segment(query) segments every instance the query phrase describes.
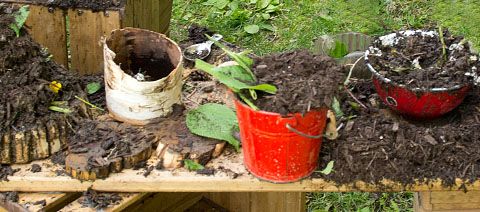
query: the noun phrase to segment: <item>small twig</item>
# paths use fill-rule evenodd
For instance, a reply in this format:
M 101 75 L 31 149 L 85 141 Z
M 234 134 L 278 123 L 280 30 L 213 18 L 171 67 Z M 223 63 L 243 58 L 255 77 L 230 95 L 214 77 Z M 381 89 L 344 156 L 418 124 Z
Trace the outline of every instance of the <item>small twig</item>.
M 91 103 L 78 96 L 75 96 L 75 98 L 90 106 L 92 109 L 97 109 L 103 111 L 105 110 L 101 108 L 100 108 L 95 105 L 94 105 Z
M 446 50 L 446 46 L 443 33 L 443 30 L 441 26 L 439 26 L 439 34 L 440 40 L 442 44 L 442 54 L 443 62 L 446 62 L 447 60 Z
M 368 109 L 368 107 L 366 106 L 354 96 L 352 92 L 348 89 L 346 85 L 344 85 L 344 87 L 348 94 L 361 106 L 365 109 Z
M 344 84 L 345 86 L 349 84 L 352 73 L 354 69 L 357 64 L 363 57 L 361 57 L 357 59 L 355 63 L 351 66 L 350 70 L 346 79 L 344 82 Z

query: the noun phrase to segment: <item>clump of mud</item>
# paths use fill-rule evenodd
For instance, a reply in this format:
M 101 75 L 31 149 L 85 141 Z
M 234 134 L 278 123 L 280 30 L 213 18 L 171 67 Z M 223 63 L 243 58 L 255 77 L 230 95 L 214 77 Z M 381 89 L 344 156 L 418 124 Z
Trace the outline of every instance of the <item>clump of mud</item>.
M 11 166 L 7 165 L 1 165 L 0 163 L 0 181 L 8 181 L 8 176 L 13 176 L 15 172 L 19 171 L 19 169 L 12 169 Z
M 262 95 L 255 101 L 255 105 L 261 109 L 266 111 L 275 112 L 285 115 L 298 112 L 305 113 L 310 110 L 325 107 L 330 107 L 333 99 L 338 93 L 338 88 L 344 77 L 342 67 L 336 64 L 335 60 L 326 56 L 314 55 L 305 50 L 298 50 L 290 52 L 277 54 L 256 58 L 253 67 L 254 74 L 256 75 L 260 84 L 266 83 L 274 85 L 278 88 L 276 95 Z
M 87 191 L 83 193 L 83 198 L 79 199 L 79 202 L 83 205 L 81 206 L 100 209 L 110 206 L 118 204 L 123 199 L 116 193 L 101 193 L 91 189 L 88 189 Z

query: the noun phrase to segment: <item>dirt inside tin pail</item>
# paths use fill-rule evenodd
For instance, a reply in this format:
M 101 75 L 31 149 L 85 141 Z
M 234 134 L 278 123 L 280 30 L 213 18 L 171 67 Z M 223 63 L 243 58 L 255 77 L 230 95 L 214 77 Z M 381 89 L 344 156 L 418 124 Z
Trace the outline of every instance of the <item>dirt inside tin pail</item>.
M 110 114 L 117 120 L 133 124 L 140 125 L 156 122 L 159 118 L 167 116 L 172 110 L 172 105 L 180 103 L 181 91 L 182 84 L 181 80 L 182 72 L 182 59 L 181 51 L 177 44 L 163 34 L 135 28 L 126 28 L 112 31 L 111 35 L 105 40 L 104 50 L 106 95 L 107 105 Z

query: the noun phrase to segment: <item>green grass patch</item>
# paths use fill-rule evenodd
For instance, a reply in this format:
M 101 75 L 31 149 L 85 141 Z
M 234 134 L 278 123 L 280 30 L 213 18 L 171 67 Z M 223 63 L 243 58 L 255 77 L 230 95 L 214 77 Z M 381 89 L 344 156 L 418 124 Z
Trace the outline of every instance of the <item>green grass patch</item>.
M 389 212 L 406 211 L 413 211 L 413 193 L 406 192 L 404 193 L 372 193 L 351 192 L 347 193 L 312 193 L 308 194 L 307 211 L 311 212 L 342 211 L 355 211 L 362 212 L 385 211 Z

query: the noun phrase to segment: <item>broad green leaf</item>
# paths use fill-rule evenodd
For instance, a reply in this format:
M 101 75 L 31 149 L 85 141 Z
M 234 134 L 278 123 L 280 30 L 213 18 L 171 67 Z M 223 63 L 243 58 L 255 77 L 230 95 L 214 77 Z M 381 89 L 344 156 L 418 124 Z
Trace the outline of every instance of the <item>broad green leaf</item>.
M 100 90 L 101 88 L 101 84 L 97 82 L 93 82 L 88 84 L 87 85 L 86 90 L 88 94 L 93 94 Z
M 238 124 L 235 112 L 226 106 L 220 104 L 208 103 L 188 112 L 186 118 L 186 122 L 187 126 L 192 133 L 200 136 L 226 141 L 233 146 L 234 146 L 236 150 L 239 150 L 240 143 L 233 135 L 234 131 L 238 129 Z
M 244 29 L 247 33 L 251 34 L 255 34 L 259 32 L 260 29 L 258 25 L 252 24 L 253 25 L 248 25 L 244 27 Z
M 268 13 L 264 13 L 261 15 L 263 19 L 268 20 L 271 18 L 270 14 Z
M 341 109 L 341 106 L 338 100 L 334 97 L 332 105 L 332 109 L 334 110 L 336 118 L 337 117 L 342 117 L 344 114 Z
M 211 75 L 218 80 L 223 84 L 230 88 L 235 92 L 238 92 L 243 89 L 250 89 L 263 91 L 271 94 L 275 94 L 277 90 L 275 86 L 267 84 L 251 85 L 254 81 L 250 74 L 245 71 L 241 66 L 235 65 L 237 66 L 216 67 L 212 65 L 201 60 L 196 59 L 195 68 L 202 70 L 206 72 Z
M 250 86 L 249 89 L 259 90 L 267 93 L 274 94 L 276 93 L 277 89 L 275 86 L 268 84 L 258 84 L 260 85 Z
M 265 10 L 264 12 L 268 13 L 272 13 L 277 12 L 279 11 L 279 7 L 274 5 L 270 4 Z
M 270 5 L 271 0 L 259 0 L 255 3 L 257 4 L 257 9 L 261 9 L 260 10 L 265 8 Z
M 333 49 L 330 50 L 328 55 L 333 58 L 342 58 L 346 55 L 348 54 L 348 50 L 347 45 L 340 41 L 335 41 L 335 45 L 334 45 Z
M 256 79 L 252 72 L 251 73 L 250 68 L 253 64 L 253 60 L 246 55 L 251 51 L 245 51 L 240 53 L 236 53 L 229 50 L 227 47 L 216 40 L 211 38 L 210 36 L 206 35 L 206 36 L 225 52 L 230 57 L 236 61 L 240 66 L 249 72 L 254 79 Z
M 216 0 L 215 8 L 216 7 L 219 9 L 223 9 L 231 2 L 228 0 Z
M 399 212 L 400 212 L 400 209 L 398 205 L 394 200 L 390 200 L 391 205 L 390 203 L 392 209 L 394 210 L 392 211 Z
M 333 170 L 334 165 L 334 161 L 330 161 L 327 165 L 327 167 L 323 170 L 318 173 L 321 173 L 325 175 L 329 175 Z
M 9 25 L 10 28 L 15 31 L 17 37 L 20 37 L 20 31 L 24 24 L 29 14 L 29 6 L 27 5 L 23 5 L 19 10 L 14 13 L 15 21 L 15 22 Z
M 370 212 L 371 211 L 369 207 L 365 207 L 359 210 L 357 211 L 362 212 Z
M 205 167 L 200 164 L 196 162 L 189 159 L 186 159 L 182 162 L 184 162 L 185 169 L 186 168 L 191 171 L 203 170 L 204 168 Z
M 360 109 L 360 105 L 359 104 L 355 102 L 349 101 L 349 103 L 348 101 L 349 105 L 353 108 L 351 109 L 358 110 Z
M 260 24 L 260 28 L 263 29 L 264 29 L 274 32 L 275 30 L 275 29 L 272 25 L 266 24 Z

